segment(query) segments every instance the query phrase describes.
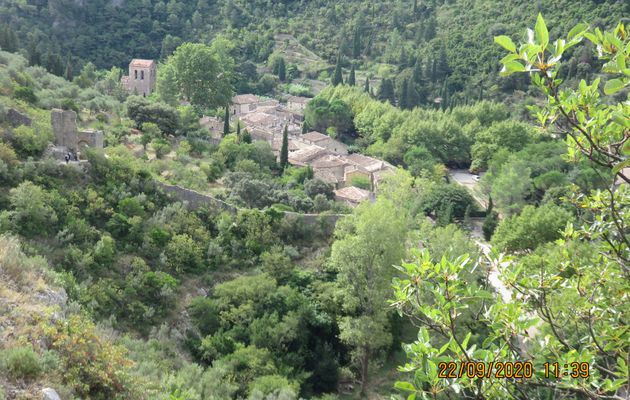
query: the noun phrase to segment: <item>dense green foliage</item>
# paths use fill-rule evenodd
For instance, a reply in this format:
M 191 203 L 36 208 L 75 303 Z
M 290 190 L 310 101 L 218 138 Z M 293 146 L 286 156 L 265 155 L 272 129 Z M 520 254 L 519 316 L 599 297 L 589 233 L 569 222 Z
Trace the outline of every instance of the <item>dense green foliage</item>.
M 555 34 L 584 19 L 596 26 L 610 26 L 629 11 L 622 1 L 528 3 L 510 0 L 499 5 L 488 1 L 275 1 L 70 1 L 4 1 L 0 6 L 0 48 L 0 62 L 0 304 L 9 306 L 1 313 L 0 386 L 24 399 L 44 385 L 53 385 L 64 398 L 185 400 L 334 398 L 348 394 L 372 398 L 399 394 L 417 398 L 623 398 L 628 392 L 628 185 L 628 85 L 630 81 L 627 25 L 605 33 L 579 24 L 565 40 L 550 44 L 548 27 L 539 15 L 528 43 L 516 46 L 510 38 L 543 10 Z M 303 133 L 316 129 L 348 144 L 349 150 L 379 157 L 399 167 L 389 174 L 350 178 L 351 185 L 375 191 L 376 198 L 351 209 L 334 200 L 333 186 L 316 178 L 317 170 L 289 166 L 289 128 L 285 125 L 280 150 L 253 138 L 230 112 L 229 101 L 234 92 L 266 94 L 284 102 L 289 95 L 317 95 L 305 109 Z M 591 379 L 543 379 L 539 374 L 526 381 L 437 377 L 438 361 L 531 361 L 539 372 L 545 362 L 590 362 Z M 80 151 L 85 163 L 64 163 L 51 158 L 50 108 L 75 109 L 80 127 L 105 131 L 105 150 Z M 121 70 L 133 56 L 160 60 L 157 92 L 145 98 L 126 94 L 120 84 Z M 163 182 L 196 200 L 206 195 L 206 206 L 165 194 Z M 210 131 L 199 121 L 202 116 L 223 117 L 223 132 Z M 493 36 L 509 52 L 498 75 L 500 50 L 490 42 Z M 470 184 L 457 181 L 453 168 L 470 170 Z M 31 119 L 31 125 L 13 122 L 16 112 Z M 545 99 L 533 98 L 534 88 L 543 89 Z M 528 108 L 540 126 L 531 125 Z M 404 356 L 410 361 L 396 371 Z

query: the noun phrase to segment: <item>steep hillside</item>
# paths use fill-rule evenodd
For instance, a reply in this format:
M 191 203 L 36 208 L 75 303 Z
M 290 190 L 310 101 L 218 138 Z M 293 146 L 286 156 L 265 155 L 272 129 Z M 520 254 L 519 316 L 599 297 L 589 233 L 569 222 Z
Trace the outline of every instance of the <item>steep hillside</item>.
M 183 41 L 208 41 L 220 32 L 234 41 L 233 56 L 243 62 L 266 62 L 274 48 L 277 33 L 291 33 L 305 46 L 332 65 L 341 53 L 347 73 L 352 63 L 365 72 L 362 76 L 397 79 L 397 92 L 412 73 L 413 67 L 417 68 L 415 88 L 419 96 L 418 105 L 432 102 L 435 97 L 449 98 L 452 103 L 468 102 L 475 99 L 500 97 L 516 88 L 527 89 L 527 79 L 497 78 L 499 52 L 492 42 L 492 36 L 500 34 L 515 35 L 531 24 L 536 14 L 541 11 L 552 28 L 551 35 L 567 31 L 577 22 L 585 21 L 594 26 L 610 27 L 630 13 L 630 4 L 622 0 L 576 2 L 568 0 L 537 3 L 515 0 L 498 3 L 487 0 L 405 0 L 365 2 L 345 0 L 332 3 L 324 0 L 302 1 L 171 1 L 138 0 L 77 2 L 70 0 L 50 0 L 37 2 L 7 1 L 0 6 L 0 21 L 3 25 L 0 45 L 6 49 L 22 48 L 30 62 L 47 66 L 48 70 L 59 75 L 76 73 L 86 61 L 94 62 L 99 68 L 124 67 L 131 57 L 165 58 Z M 578 46 L 570 55 L 571 60 L 563 71 L 563 75 L 585 77 L 598 66 L 588 50 Z M 320 68 L 303 68 L 302 72 L 316 79 Z

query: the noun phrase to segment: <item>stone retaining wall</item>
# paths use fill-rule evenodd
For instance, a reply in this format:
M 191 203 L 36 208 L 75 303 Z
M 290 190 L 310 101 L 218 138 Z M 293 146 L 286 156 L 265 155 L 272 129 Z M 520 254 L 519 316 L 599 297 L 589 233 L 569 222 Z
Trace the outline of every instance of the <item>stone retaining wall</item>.
M 205 195 L 196 191 L 178 186 L 156 181 L 157 186 L 161 188 L 166 193 L 170 194 L 180 201 L 185 202 L 189 209 L 198 209 L 204 207 L 219 208 L 232 213 L 238 212 L 239 208 L 222 200 L 216 198 L 209 195 Z M 339 219 L 346 215 L 344 214 L 306 214 L 289 211 L 284 211 L 285 218 L 290 218 L 299 221 L 308 226 L 313 226 L 318 225 L 327 227 L 332 230 Z

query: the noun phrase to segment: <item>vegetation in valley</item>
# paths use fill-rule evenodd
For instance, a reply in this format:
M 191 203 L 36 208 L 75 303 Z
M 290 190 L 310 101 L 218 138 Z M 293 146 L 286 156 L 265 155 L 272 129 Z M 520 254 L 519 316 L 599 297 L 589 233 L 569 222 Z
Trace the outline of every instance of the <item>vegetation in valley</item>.
M 279 1 L 125 1 L 125 13 L 118 2 L 6 1 L 0 5 L 0 378 L 0 399 L 41 398 L 41 389 L 52 386 L 63 399 L 162 399 L 166 400 L 342 398 L 623 399 L 630 391 L 628 372 L 629 144 L 630 31 L 625 19 L 629 4 L 617 1 L 527 3 L 509 0 L 499 8 L 489 1 Z M 344 141 L 350 150 L 383 159 L 397 168 L 378 183 L 376 198 L 353 209 L 334 201 L 333 186 L 315 178 L 312 168 L 290 166 L 286 126 L 276 155 L 267 141 L 255 141 L 238 118 L 226 119 L 233 94 L 251 92 L 285 101 L 289 95 L 314 96 L 304 111 L 305 127 Z M 76 111 L 79 126 L 104 131 L 105 148 L 82 151 L 82 162 L 65 162 L 52 158 L 51 108 Z M 471 377 L 439 378 L 439 361 L 531 362 L 536 373 L 526 380 Z M 125 92 L 119 80 L 130 57 L 159 59 L 157 91 L 146 98 Z M 193 207 L 162 191 L 160 183 L 182 186 L 226 202 L 235 208 Z M 589 377 L 543 377 L 544 363 L 589 363 Z M 482 174 L 473 191 L 452 179 L 452 168 Z M 339 216 L 334 228 L 326 218 L 301 219 L 302 213 Z M 211 131 L 201 121 L 210 119 L 222 126 Z M 370 187 L 371 182 L 356 180 L 355 186 Z M 516 36 L 532 24 L 530 35 Z

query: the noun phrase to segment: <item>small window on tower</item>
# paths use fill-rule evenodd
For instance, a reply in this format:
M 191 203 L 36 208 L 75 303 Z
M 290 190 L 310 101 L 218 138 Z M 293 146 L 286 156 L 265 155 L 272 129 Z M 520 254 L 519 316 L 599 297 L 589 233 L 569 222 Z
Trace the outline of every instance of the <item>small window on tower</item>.
M 138 79 L 138 71 L 136 70 L 134 70 L 135 75 L 135 79 Z
M 141 71 L 141 80 L 144 80 L 144 71 Z

